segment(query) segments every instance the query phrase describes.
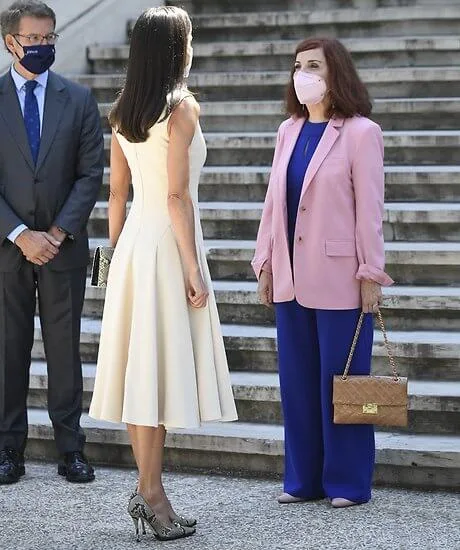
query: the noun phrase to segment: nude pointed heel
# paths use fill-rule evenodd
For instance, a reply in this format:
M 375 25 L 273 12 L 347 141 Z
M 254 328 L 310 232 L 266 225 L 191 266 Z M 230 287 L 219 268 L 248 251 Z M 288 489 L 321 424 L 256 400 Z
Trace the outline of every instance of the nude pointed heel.
M 334 498 L 331 500 L 331 504 L 333 508 L 345 508 L 359 505 L 359 503 L 351 501 L 347 499 L 343 498 Z

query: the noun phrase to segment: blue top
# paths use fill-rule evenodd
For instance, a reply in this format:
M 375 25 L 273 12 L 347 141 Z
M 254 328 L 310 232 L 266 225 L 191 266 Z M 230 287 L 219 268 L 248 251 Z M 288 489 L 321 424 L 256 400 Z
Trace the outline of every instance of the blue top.
M 306 120 L 302 128 L 293 151 L 288 167 L 287 174 L 287 207 L 288 229 L 288 236 L 291 259 L 293 258 L 293 249 L 296 220 L 302 188 L 307 168 L 319 143 L 328 123 L 324 122 L 314 123 Z

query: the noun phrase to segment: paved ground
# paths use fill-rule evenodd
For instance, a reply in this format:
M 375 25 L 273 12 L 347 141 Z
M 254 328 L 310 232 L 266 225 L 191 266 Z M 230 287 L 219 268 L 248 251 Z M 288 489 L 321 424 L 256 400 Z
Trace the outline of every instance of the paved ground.
M 278 482 L 193 475 L 167 474 L 164 479 L 173 502 L 182 513 L 197 515 L 199 527 L 196 535 L 186 540 L 164 543 L 157 542 L 151 535 L 136 545 L 131 521 L 125 510 L 128 495 L 135 484 L 136 474 L 133 470 L 97 469 L 97 479 L 93 484 L 75 486 L 56 476 L 54 464 L 28 464 L 26 477 L 18 485 L 0 488 L 0 548 L 24 550 L 117 550 L 167 547 L 171 549 L 204 550 L 368 550 L 431 550 L 435 549 L 460 550 L 460 511 L 458 495 L 382 489 L 376 490 L 373 501 L 368 505 L 346 510 L 332 510 L 326 501 L 298 505 L 280 506 L 274 500 L 280 489 Z

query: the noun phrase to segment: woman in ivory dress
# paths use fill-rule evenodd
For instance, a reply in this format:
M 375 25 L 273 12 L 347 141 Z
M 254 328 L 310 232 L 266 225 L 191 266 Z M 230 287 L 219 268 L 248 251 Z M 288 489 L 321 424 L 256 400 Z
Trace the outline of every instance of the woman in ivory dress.
M 139 473 L 139 484 L 129 503 L 128 509 L 139 536 L 139 526 L 148 523 L 157 538 L 166 541 L 194 534 L 196 521 L 176 515 L 162 485 L 162 463 L 166 428 L 195 428 L 205 421 L 233 421 L 237 418 L 217 309 L 206 259 L 198 207 L 198 181 L 207 153 L 199 122 L 199 106 L 185 85 L 193 56 L 191 23 L 186 11 L 173 7 L 151 8 L 141 15 L 133 30 L 126 83 L 109 117 L 112 128 L 109 228 L 111 245 L 116 247 L 110 269 L 102 326 L 96 379 L 90 415 L 98 419 L 126 423 Z M 134 197 L 128 216 L 125 220 L 129 186 L 132 181 Z

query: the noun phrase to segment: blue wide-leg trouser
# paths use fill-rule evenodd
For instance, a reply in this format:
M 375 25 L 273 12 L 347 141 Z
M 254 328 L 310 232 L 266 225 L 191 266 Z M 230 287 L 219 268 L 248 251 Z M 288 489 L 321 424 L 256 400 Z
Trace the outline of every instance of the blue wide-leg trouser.
M 332 386 L 333 376 L 343 372 L 350 349 L 360 313 L 360 309 L 346 310 L 322 310 L 305 308 L 294 301 L 275 304 L 278 344 L 280 386 L 285 429 L 285 461 L 284 490 L 291 495 L 308 499 L 342 497 L 358 503 L 367 502 L 370 498 L 375 455 L 374 428 L 370 425 L 337 425 L 333 423 Z M 373 320 L 371 314 L 366 314 L 349 374 L 370 374 L 373 337 Z

